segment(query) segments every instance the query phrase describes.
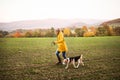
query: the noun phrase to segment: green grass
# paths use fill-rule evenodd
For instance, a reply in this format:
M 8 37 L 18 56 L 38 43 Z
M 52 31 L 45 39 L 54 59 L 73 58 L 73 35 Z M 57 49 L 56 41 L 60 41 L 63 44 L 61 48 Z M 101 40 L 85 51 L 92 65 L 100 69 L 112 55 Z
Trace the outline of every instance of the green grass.
M 119 36 L 115 36 L 113 37 L 91 37 L 77 38 L 79 37 L 73 38 L 65 38 L 69 50 L 67 54 L 67 57 L 83 54 L 83 59 L 85 66 L 81 66 L 77 69 L 74 69 L 72 65 L 69 66 L 69 69 L 65 70 L 65 66 L 64 65 L 60 65 L 58 66 L 54 64 L 57 62 L 57 59 L 55 55 L 55 51 L 57 47 L 57 46 L 50 45 L 52 44 L 50 43 L 56 39 L 57 38 L 0 38 L 0 80 L 120 80 L 120 38 Z

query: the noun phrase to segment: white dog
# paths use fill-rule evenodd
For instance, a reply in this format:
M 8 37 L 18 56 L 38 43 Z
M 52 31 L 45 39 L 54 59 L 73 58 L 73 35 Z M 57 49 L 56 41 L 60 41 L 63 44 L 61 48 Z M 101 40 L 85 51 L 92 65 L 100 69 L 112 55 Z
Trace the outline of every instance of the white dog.
M 78 68 L 81 63 L 84 67 L 84 64 L 82 60 L 83 55 L 79 55 L 81 56 L 78 56 L 67 58 L 63 60 L 63 64 L 67 64 L 66 65 L 65 69 L 68 69 L 69 62 L 70 64 L 72 61 L 74 68 Z M 78 63 L 76 67 L 75 62 L 79 62 Z

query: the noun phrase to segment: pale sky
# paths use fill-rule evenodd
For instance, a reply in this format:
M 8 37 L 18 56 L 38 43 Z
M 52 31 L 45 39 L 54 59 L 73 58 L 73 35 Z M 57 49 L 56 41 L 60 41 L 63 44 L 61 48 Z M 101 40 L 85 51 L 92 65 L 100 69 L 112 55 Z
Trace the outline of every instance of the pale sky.
M 10 22 L 14 21 L 29 20 L 33 20 L 50 19 L 82 19 L 111 19 L 120 18 L 120 0 L 0 0 L 0 22 Z

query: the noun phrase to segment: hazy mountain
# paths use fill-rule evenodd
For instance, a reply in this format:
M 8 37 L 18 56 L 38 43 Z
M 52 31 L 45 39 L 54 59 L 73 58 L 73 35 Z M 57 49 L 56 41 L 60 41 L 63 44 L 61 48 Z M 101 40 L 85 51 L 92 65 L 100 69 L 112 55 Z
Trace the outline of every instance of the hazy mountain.
M 44 20 L 33 20 L 23 21 L 19 21 L 7 23 L 0 23 L 0 30 L 5 30 L 10 31 L 18 29 L 34 29 L 39 28 L 44 29 L 53 27 L 56 28 L 60 28 L 72 26 L 81 26 L 79 27 L 86 25 L 86 26 L 91 25 L 93 25 L 101 23 L 106 20 L 100 20 L 86 19 L 46 19 Z
M 119 25 L 120 27 L 120 18 L 117 19 L 111 20 L 101 23 L 103 24 L 100 25 Z

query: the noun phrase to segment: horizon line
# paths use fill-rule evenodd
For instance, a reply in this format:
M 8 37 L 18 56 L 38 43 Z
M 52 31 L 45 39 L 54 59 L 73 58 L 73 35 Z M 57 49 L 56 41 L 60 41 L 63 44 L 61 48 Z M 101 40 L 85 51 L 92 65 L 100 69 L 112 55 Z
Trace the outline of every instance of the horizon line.
M 109 20 L 118 19 L 120 18 L 115 18 L 105 19 L 101 19 L 89 18 L 45 18 L 43 19 L 30 19 L 18 20 L 6 21 L 0 21 L 0 23 L 10 23 L 15 22 L 28 21 L 32 21 L 45 20 L 50 20 L 48 19 L 52 20 L 56 20 L 54 19 L 61 20 L 83 20 L 81 19 L 86 20 Z

